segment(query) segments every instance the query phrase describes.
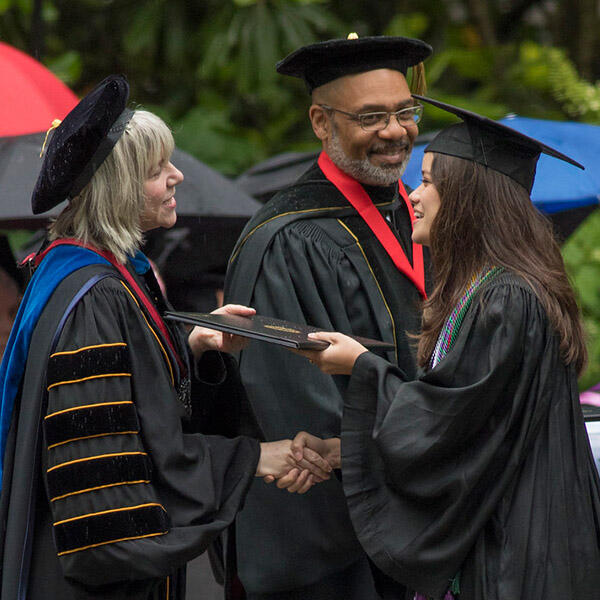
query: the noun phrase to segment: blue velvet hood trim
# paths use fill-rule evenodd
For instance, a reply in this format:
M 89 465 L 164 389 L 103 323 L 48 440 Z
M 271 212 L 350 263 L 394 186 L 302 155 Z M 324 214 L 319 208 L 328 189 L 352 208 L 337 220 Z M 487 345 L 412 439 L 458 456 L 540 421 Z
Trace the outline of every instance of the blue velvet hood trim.
M 61 281 L 78 269 L 93 264 L 111 264 L 95 252 L 77 246 L 65 245 L 53 248 L 44 258 L 36 270 L 27 288 L 21 303 L 5 350 L 0 368 L 0 490 L 2 483 L 3 463 L 7 438 L 15 399 L 24 373 L 30 344 L 34 329 L 43 310 L 52 294 Z

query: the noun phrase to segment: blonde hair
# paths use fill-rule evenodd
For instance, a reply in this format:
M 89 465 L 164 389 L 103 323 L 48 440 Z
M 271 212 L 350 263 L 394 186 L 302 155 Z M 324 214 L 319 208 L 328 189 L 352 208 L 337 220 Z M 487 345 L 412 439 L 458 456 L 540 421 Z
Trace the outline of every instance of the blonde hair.
M 136 110 L 123 133 L 111 152 L 97 170 L 90 181 L 49 226 L 49 238 L 53 240 L 65 237 L 72 237 L 113 253 L 119 262 L 124 263 L 127 255 L 131 255 L 140 248 L 144 237 L 139 222 L 145 206 L 143 187 L 152 170 L 163 160 L 169 160 L 174 148 L 174 141 L 170 128 L 157 116 L 145 110 Z

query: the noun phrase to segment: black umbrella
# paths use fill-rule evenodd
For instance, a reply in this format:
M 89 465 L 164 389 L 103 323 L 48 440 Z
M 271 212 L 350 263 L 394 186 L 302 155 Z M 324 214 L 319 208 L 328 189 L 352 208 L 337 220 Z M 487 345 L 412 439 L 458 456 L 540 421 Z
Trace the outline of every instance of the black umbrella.
M 31 196 L 42 162 L 39 156 L 45 134 L 40 133 L 26 135 L 0 138 L 0 188 L 2 192 L 0 196 L 0 228 L 10 228 L 33 229 L 41 227 L 47 220 L 47 215 L 40 215 L 34 216 L 31 211 Z
M 2 192 L 0 199 L 0 228 L 12 228 L 35 229 L 44 225 L 49 216 L 58 214 L 64 207 L 64 203 L 44 215 L 32 215 L 30 206 L 31 196 L 42 162 L 39 156 L 45 134 L 38 133 L 28 135 L 0 138 L 0 188 Z M 238 218 L 247 219 L 260 207 L 259 203 L 234 183 L 213 169 L 181 150 L 175 149 L 172 159 L 173 163 L 184 173 L 185 179 L 177 188 L 177 212 L 182 219 L 215 218 Z
M 177 188 L 177 214 L 184 218 L 203 218 L 207 217 L 226 218 L 243 218 L 247 220 L 261 205 L 252 196 L 248 194 L 239 186 L 214 169 L 210 167 L 183 151 L 176 148 L 173 153 L 171 161 L 184 173 L 185 179 Z
M 304 173 L 318 157 L 319 152 L 286 152 L 272 157 L 255 165 L 243 173 L 235 180 L 236 184 L 249 194 L 264 203 L 278 191 L 290 185 Z

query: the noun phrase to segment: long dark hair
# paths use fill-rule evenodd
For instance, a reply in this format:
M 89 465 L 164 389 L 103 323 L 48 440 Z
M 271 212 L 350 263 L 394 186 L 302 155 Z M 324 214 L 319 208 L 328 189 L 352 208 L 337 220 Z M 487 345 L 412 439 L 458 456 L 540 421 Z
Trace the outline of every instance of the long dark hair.
M 426 366 L 433 351 L 439 334 L 450 312 L 459 300 L 475 274 L 489 266 L 500 266 L 520 276 L 531 286 L 545 310 L 550 323 L 560 338 L 560 348 L 565 363 L 574 364 L 579 374 L 587 361 L 582 324 L 574 293 L 568 281 L 559 247 L 554 237 L 550 222 L 535 209 L 526 190 L 507 176 L 474 162 L 456 157 L 434 153 L 430 175 L 442 201 L 430 231 L 430 248 L 436 283 L 434 290 L 424 306 L 423 325 L 418 347 L 418 361 L 421 366 Z

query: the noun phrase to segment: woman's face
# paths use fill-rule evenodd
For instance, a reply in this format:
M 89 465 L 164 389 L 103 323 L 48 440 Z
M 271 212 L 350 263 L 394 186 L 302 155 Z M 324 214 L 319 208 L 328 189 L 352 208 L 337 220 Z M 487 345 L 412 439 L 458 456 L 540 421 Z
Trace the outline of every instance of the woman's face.
M 433 160 L 433 154 L 429 152 L 424 154 L 422 165 L 422 183 L 410 194 L 409 198 L 412 204 L 415 216 L 413 227 L 412 240 L 417 243 L 428 246 L 430 242 L 430 233 L 431 227 L 439 209 L 441 201 L 438 191 L 432 181 L 431 174 L 431 168 Z
M 158 164 L 154 166 L 144 184 L 143 188 L 145 199 L 145 206 L 140 221 L 142 231 L 147 231 L 158 227 L 169 228 L 175 224 L 177 218 L 176 211 L 175 188 L 184 178 L 182 173 L 169 161 L 165 159 Z

